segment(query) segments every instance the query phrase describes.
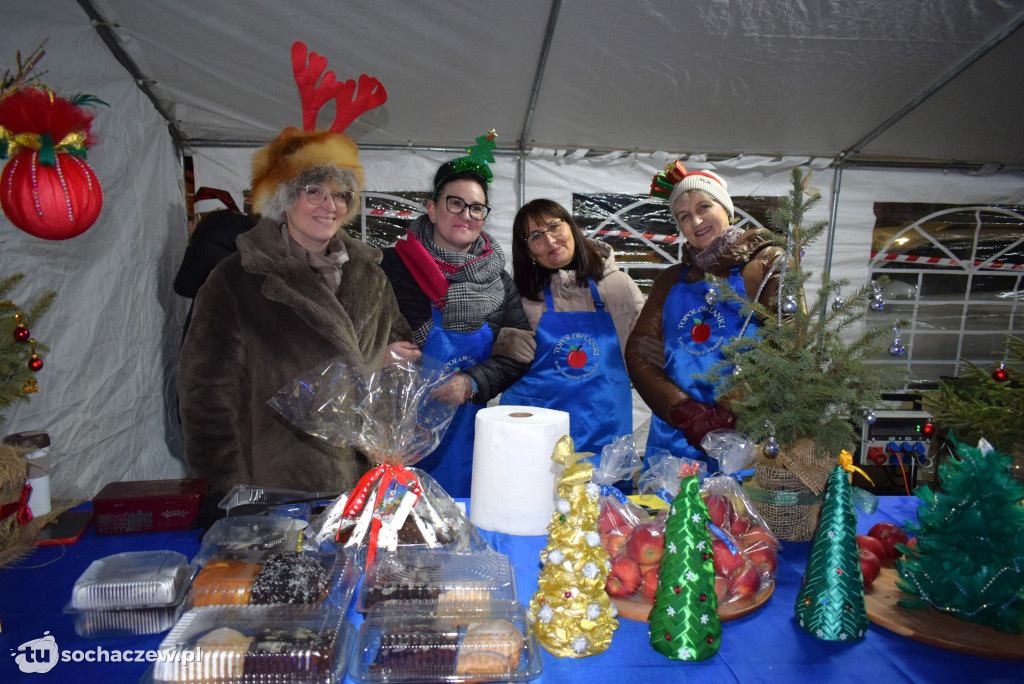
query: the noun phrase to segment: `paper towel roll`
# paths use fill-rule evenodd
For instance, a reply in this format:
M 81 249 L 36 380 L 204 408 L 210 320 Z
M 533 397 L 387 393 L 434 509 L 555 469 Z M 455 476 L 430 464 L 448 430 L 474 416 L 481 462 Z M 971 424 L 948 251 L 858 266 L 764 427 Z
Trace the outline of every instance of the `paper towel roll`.
M 41 449 L 26 454 L 27 464 L 28 464 L 27 481 L 32 487 L 28 505 L 34 516 L 39 516 L 47 514 L 51 511 L 50 480 L 49 476 L 50 470 L 50 458 L 48 449 Z
M 477 413 L 476 420 L 470 511 L 470 519 L 473 524 L 483 529 L 516 535 L 545 535 L 554 507 L 556 472 L 558 466 L 551 458 L 554 447 L 562 436 L 569 434 L 570 420 L 567 412 L 536 407 L 505 405 L 485 408 Z

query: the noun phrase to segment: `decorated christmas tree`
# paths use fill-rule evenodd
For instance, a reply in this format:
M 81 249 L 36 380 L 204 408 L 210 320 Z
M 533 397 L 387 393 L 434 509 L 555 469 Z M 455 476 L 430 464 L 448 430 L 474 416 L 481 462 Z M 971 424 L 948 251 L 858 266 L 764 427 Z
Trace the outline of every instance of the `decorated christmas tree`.
M 925 396 L 925 408 L 930 411 L 937 426 L 944 431 L 953 431 L 960 442 L 975 445 L 982 437 L 999 450 L 1011 455 L 1017 464 L 1018 474 L 1024 469 L 1024 403 L 1024 341 L 1021 337 L 1008 336 L 1002 362 L 991 371 L 969 361 L 965 361 L 965 372 L 959 377 L 940 380 L 938 391 L 930 392 Z
M 735 338 L 723 348 L 725 360 L 707 375 L 736 417 L 736 429 L 762 442 L 762 458 L 755 465 L 754 489 L 748 493 L 779 539 L 804 541 L 813 536 L 821 494 L 834 464 L 834 454 L 854 448 L 862 421 L 873 420 L 871 410 L 880 406 L 882 391 L 902 386 L 904 373 L 895 366 L 870 362 L 888 345 L 891 357 L 904 355 L 898 328 L 906 323 L 885 317 L 880 283 L 868 283 L 848 293 L 849 282 L 823 272 L 816 296 L 808 300 L 804 291 L 811 274 L 803 265 L 804 251 L 821 236 L 828 223 L 822 220 L 806 226 L 805 217 L 821 197 L 800 169 L 793 169 L 791 192 L 769 213 L 770 241 L 786 251 L 779 263 L 780 289 L 774 310 L 740 297 L 723 281 L 712 279 L 718 296 L 744 303 L 743 315 L 753 314 L 761 326 L 756 336 Z M 788 503 L 776 503 L 771 492 L 784 491 L 786 500 L 807 508 L 806 513 L 796 513 Z M 867 316 L 878 317 L 874 326 L 865 326 L 862 320 Z
M 654 605 L 649 614 L 651 646 L 660 653 L 675 660 L 705 660 L 719 652 L 721 638 L 721 627 L 715 590 L 715 575 L 709 528 L 710 516 L 701 494 L 697 472 L 698 464 L 683 465 L 679 495 L 674 498 L 666 523 L 665 544 Z
M 917 510 L 918 525 L 908 521 L 908 531 L 917 537 L 916 546 L 896 562 L 901 578 L 896 583 L 907 596 L 899 604 L 913 609 L 928 606 L 960 619 L 990 626 L 1005 632 L 1018 633 L 1024 628 L 1024 505 L 1024 484 L 1009 474 L 1010 458 L 1001 452 L 956 444 L 957 457 L 939 465 L 941 489 L 933 490 L 923 484 L 914 492 L 923 503 Z
M 603 652 L 610 644 L 613 633 L 618 625 L 614 608 L 605 590 L 609 564 L 608 555 L 602 546 L 597 528 L 599 487 L 591 482 L 592 466 L 585 461 L 579 462 L 589 454 L 575 452 L 572 439 L 565 435 L 556 446 L 551 459 L 565 468 L 558 481 L 556 507 L 549 525 L 547 543 L 541 554 L 542 569 L 539 578 L 539 588 L 530 601 L 530 614 L 539 643 L 554 656 L 579 658 Z
M 38 392 L 38 384 L 34 374 L 43 368 L 43 356 L 49 349 L 36 341 L 31 334 L 31 327 L 51 305 L 55 295 L 54 291 L 46 293 L 25 312 L 6 297 L 24 278 L 24 274 L 15 274 L 0 280 L 0 425 L 5 419 L 3 413 L 13 401 L 28 401 L 31 394 Z
M 868 626 L 858 548 L 856 541 L 856 516 L 849 476 L 842 466 L 837 466 L 830 474 L 818 529 L 814 537 L 801 586 L 797 596 L 795 610 L 798 623 L 805 631 L 821 639 L 833 641 L 857 640 L 863 637 Z

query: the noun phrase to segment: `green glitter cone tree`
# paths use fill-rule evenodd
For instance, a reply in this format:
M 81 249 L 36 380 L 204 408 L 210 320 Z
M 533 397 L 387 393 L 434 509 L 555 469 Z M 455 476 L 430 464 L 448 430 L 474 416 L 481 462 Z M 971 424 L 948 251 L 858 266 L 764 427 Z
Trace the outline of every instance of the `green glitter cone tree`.
M 555 656 L 580 658 L 603 652 L 610 644 L 613 633 L 618 625 L 615 611 L 605 590 L 609 567 L 608 555 L 602 545 L 597 528 L 599 487 L 591 482 L 592 466 L 581 459 L 589 454 L 575 452 L 572 439 L 566 435 L 556 445 L 551 459 L 565 467 L 557 486 L 558 499 L 548 529 L 547 543 L 541 554 L 542 569 L 538 581 L 538 590 L 531 599 L 529 609 L 538 643 Z
M 834 641 L 847 641 L 863 638 L 869 623 L 864 599 L 863 580 L 856 541 L 856 516 L 849 476 L 842 466 L 838 466 L 830 473 L 818 527 L 813 540 L 807 565 L 796 602 L 796 617 L 801 628 L 820 639 Z
M 701 495 L 696 464 L 687 464 L 682 467 L 680 491 L 673 501 L 666 523 L 665 538 L 665 553 L 662 559 L 655 601 L 649 615 L 651 646 L 660 653 L 674 660 L 706 660 L 719 652 L 721 638 L 721 628 L 714 585 L 715 577 L 709 528 L 710 515 Z
M 908 530 L 917 537 L 916 547 L 897 561 L 897 568 L 901 576 L 896 585 L 908 596 L 899 601 L 900 605 L 911 608 L 930 606 L 955 618 L 990 626 L 1003 632 L 1018 633 L 1024 628 L 1024 506 L 1024 484 L 1010 475 L 1011 457 L 999 451 L 978 449 L 957 443 L 958 459 L 950 459 L 939 466 L 941 489 L 935 492 L 923 484 L 914 493 L 923 503 L 917 510 L 918 524 L 908 521 Z

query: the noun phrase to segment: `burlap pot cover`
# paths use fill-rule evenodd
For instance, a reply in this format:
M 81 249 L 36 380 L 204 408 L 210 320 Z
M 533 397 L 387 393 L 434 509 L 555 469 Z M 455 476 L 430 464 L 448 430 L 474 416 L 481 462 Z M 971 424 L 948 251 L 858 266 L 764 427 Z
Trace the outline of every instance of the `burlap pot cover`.
M 755 475 L 743 486 L 752 503 L 778 539 L 786 541 L 807 541 L 812 540 L 817 527 L 828 477 L 832 464 L 816 455 L 813 442 L 802 440 L 789 447 L 784 447 L 776 458 L 761 457 L 755 463 Z

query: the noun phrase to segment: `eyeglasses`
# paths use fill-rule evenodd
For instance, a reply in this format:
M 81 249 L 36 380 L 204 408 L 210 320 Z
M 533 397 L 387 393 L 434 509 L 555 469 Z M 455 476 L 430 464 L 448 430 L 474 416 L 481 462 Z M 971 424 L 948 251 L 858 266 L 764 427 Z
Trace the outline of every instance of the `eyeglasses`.
M 353 198 L 354 193 L 348 190 L 331 193 L 324 187 L 317 185 L 306 185 L 303 189 L 308 202 L 313 205 L 320 205 L 324 203 L 329 195 L 333 198 L 335 205 L 342 204 L 349 205 Z
M 489 206 L 479 203 L 468 203 L 460 197 L 447 195 L 445 198 L 446 207 L 449 212 L 453 214 L 461 214 L 467 207 L 469 216 L 472 220 L 483 221 L 492 210 Z
M 540 244 L 541 240 L 548 237 L 555 238 L 559 237 L 562 233 L 565 227 L 565 222 L 561 218 L 550 223 L 545 230 L 541 230 L 530 233 L 525 239 L 530 246 L 535 246 Z

